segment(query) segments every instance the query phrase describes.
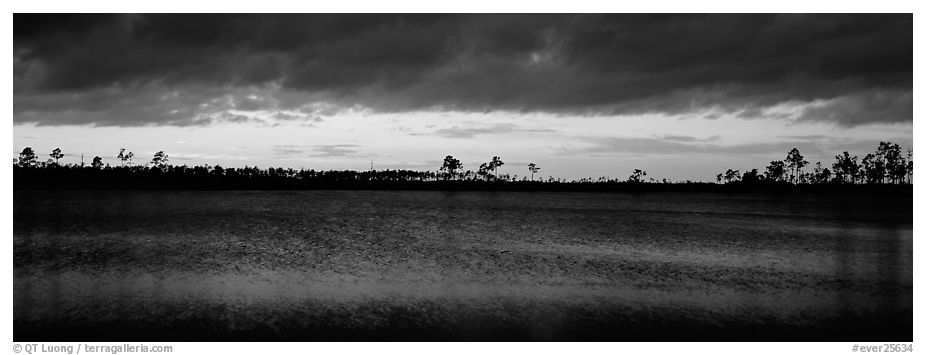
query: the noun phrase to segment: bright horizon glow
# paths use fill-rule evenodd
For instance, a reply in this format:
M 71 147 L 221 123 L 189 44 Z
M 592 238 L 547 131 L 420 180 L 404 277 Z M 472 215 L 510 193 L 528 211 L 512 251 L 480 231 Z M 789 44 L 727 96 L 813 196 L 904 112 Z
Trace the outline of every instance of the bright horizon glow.
M 647 178 L 676 180 L 712 181 L 717 173 L 730 169 L 745 171 L 754 168 L 763 171 L 770 160 L 782 160 L 791 147 L 798 147 L 812 164 L 818 161 L 829 168 L 835 155 L 845 150 L 860 156 L 874 151 L 880 140 L 896 142 L 905 149 L 912 148 L 912 124 L 875 124 L 845 128 L 828 123 L 789 122 L 778 119 L 744 119 L 728 115 L 720 117 L 654 115 L 565 117 L 549 114 L 422 112 L 384 114 L 359 111 L 307 122 L 265 119 L 264 123 L 225 123 L 186 127 L 164 126 L 121 127 L 14 125 L 14 159 L 25 146 L 31 146 L 44 162 L 52 148 L 59 147 L 66 153 L 61 163 L 79 164 L 82 153 L 86 164 L 97 154 L 109 165 L 120 165 L 115 157 L 120 147 L 134 152 L 136 164 L 147 163 L 156 151 L 164 150 L 173 165 L 220 165 L 224 167 L 250 166 L 326 170 L 368 170 L 372 159 L 375 169 L 439 170 L 443 156 L 452 155 L 464 162 L 464 170 L 473 169 L 497 154 L 505 163 L 499 172 L 521 176 L 530 175 L 526 165 L 534 161 L 542 169 L 535 177 L 573 179 L 604 176 L 622 179 L 638 168 L 648 171 Z

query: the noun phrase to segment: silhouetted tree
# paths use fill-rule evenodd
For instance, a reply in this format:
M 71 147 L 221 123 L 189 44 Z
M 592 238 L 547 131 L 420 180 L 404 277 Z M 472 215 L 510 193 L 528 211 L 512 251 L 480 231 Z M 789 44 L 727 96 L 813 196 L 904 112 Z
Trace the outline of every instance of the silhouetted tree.
M 125 164 L 125 163 L 128 159 L 126 156 L 125 152 L 125 148 L 120 148 L 117 158 L 121 161 L 123 167 Z
M 791 183 L 797 183 L 793 180 L 800 177 L 802 168 L 808 164 L 797 148 L 793 148 L 788 154 L 785 161 L 787 165 L 791 172 Z M 797 181 L 798 184 L 801 181 Z
M 836 161 L 832 165 L 834 175 L 838 183 L 855 183 L 856 179 L 859 174 L 860 168 L 856 156 L 850 156 L 848 152 L 845 151 L 840 155 L 835 156 Z
M 751 170 L 743 173 L 741 181 L 748 184 L 760 182 L 762 177 L 759 173 L 757 169 L 751 169 Z
M 497 170 L 500 166 L 504 165 L 504 163 L 498 156 L 494 156 L 490 162 L 489 164 L 493 171 L 493 174 L 496 178 L 497 180 L 498 175 Z
M 724 174 L 723 178 L 726 183 L 728 183 L 740 180 L 740 174 L 739 170 L 736 170 L 728 169 Z
M 907 169 L 907 182 L 910 184 L 914 183 L 913 182 L 912 178 L 913 172 L 913 151 L 911 147 L 909 150 L 908 148 Z
M 162 151 L 157 151 L 159 152 L 155 153 L 153 158 L 151 162 L 152 165 L 161 169 L 163 169 L 166 165 L 168 161 L 168 155 L 166 154 Z
M 55 148 L 49 156 L 54 159 L 54 164 L 57 165 L 58 165 L 58 160 L 63 157 L 63 156 L 62 152 L 60 148 Z
M 482 163 L 479 168 L 477 172 L 477 175 L 483 179 L 483 180 L 488 181 L 491 174 L 489 171 L 493 169 L 492 168 L 491 163 Z
M 831 178 L 832 175 L 830 170 L 827 168 L 823 168 L 820 172 L 818 176 L 819 181 L 822 182 L 828 182 Z
M 785 165 L 783 161 L 771 161 L 769 165 L 766 168 L 765 177 L 766 175 L 766 180 L 776 181 L 780 181 L 784 178 Z
M 120 148 L 120 152 L 117 156 L 117 158 L 121 160 L 121 166 L 125 167 L 126 163 L 131 166 L 132 164 L 132 160 L 134 156 L 134 152 L 124 152 L 127 150 L 124 148 Z
M 19 165 L 23 167 L 32 167 L 36 165 L 36 157 L 34 152 L 31 147 L 25 147 L 22 151 L 19 156 Z
M 814 184 L 820 184 L 828 182 L 830 178 L 831 174 L 829 169 L 823 167 L 821 162 L 817 162 L 813 172 L 809 174 L 809 181 Z
M 457 170 L 462 169 L 463 165 L 459 160 L 450 155 L 449 155 L 444 158 L 443 164 L 440 169 L 440 171 L 444 172 L 444 180 L 457 177 Z
M 95 156 L 92 161 L 91 166 L 92 167 L 98 169 L 103 167 L 102 158 L 98 156 Z
M 862 162 L 865 178 L 867 183 L 883 183 L 886 173 L 886 164 L 882 157 L 876 154 L 869 153 L 863 158 Z
M 636 183 L 640 183 L 644 181 L 643 179 L 646 175 L 647 174 L 645 170 L 638 169 L 634 169 L 633 173 L 629 176 L 627 181 L 629 182 Z
M 902 155 L 902 150 L 898 144 L 887 142 L 880 142 L 876 154 L 884 161 L 886 177 L 890 180 L 891 183 L 901 183 L 906 175 L 907 164 Z
M 534 174 L 540 170 L 540 168 L 535 165 L 537 164 L 534 163 L 530 163 L 528 166 L 529 170 L 531 173 L 531 181 L 533 181 L 534 175 Z

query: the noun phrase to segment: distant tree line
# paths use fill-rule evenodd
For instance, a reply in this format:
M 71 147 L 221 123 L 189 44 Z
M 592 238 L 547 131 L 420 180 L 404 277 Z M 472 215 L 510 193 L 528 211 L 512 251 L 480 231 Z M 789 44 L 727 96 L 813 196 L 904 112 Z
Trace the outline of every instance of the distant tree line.
M 540 168 L 536 163 L 529 163 L 523 176 L 500 173 L 499 168 L 506 164 L 496 155 L 475 170 L 465 170 L 459 159 L 447 154 L 437 171 L 397 170 L 373 170 L 365 171 L 246 167 L 240 168 L 225 168 L 219 165 L 203 165 L 193 166 L 169 164 L 169 155 L 160 150 L 146 163 L 136 165 L 133 153 L 122 148 L 116 157 L 120 161 L 117 166 L 104 164 L 101 157 L 95 155 L 88 164 L 58 164 L 63 155 L 61 148 L 54 148 L 46 161 L 40 161 L 31 147 L 25 147 L 14 162 L 14 188 L 19 189 L 408 189 L 545 190 L 578 191 L 765 191 L 843 191 L 850 185 L 873 191 L 872 186 L 896 186 L 912 184 L 912 149 L 905 154 L 897 144 L 882 141 L 876 151 L 861 159 L 844 151 L 829 168 L 818 162 L 812 171 L 803 171 L 809 165 L 797 148 L 793 148 L 783 160 L 772 161 L 761 174 L 756 168 L 745 172 L 731 169 L 717 175 L 716 183 L 646 179 L 647 171 L 636 168 L 626 179 L 604 177 L 566 180 L 561 178 L 534 179 Z
M 816 162 L 812 170 L 804 172 L 804 168 L 809 164 L 797 148 L 791 148 L 784 160 L 771 161 L 764 172 L 760 173 L 756 168 L 740 174 L 739 170 L 730 169 L 716 176 L 717 183 L 727 183 L 756 184 L 766 182 L 799 184 L 912 184 L 913 164 L 913 152 L 910 148 L 905 153 L 898 144 L 887 142 L 880 142 L 875 152 L 867 154 L 859 161 L 858 156 L 853 156 L 846 152 L 835 156 L 835 160 L 830 167 L 824 167 L 821 162 Z

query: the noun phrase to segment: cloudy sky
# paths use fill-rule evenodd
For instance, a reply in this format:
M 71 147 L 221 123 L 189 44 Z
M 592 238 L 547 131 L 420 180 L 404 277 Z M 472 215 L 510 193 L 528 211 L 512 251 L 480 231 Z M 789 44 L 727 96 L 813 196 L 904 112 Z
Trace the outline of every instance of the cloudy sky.
M 436 170 L 445 155 L 455 155 L 470 170 L 498 154 L 506 163 L 501 173 L 525 175 L 529 161 L 541 166 L 540 175 L 570 178 L 608 176 L 625 178 L 636 167 L 656 178 L 708 180 L 724 169 L 763 169 L 769 160 L 783 159 L 790 147 L 798 147 L 810 161 L 829 165 L 839 151 L 865 155 L 885 139 L 911 149 L 913 137 L 913 15 L 857 15 L 428 15 L 422 14 L 358 15 L 52 15 L 14 14 L 13 156 L 28 145 L 43 155 L 60 146 L 69 164 L 98 155 L 113 165 L 120 147 L 147 161 L 158 150 L 166 151 L 172 164 L 346 169 L 393 168 Z

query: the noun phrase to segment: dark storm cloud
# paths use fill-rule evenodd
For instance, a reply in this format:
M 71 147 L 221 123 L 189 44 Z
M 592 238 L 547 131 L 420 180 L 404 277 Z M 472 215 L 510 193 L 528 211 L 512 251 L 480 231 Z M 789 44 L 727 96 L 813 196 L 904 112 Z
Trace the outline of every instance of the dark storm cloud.
M 108 126 L 137 126 L 156 123 L 180 126 L 197 125 L 205 125 L 217 122 L 247 122 L 255 120 L 246 116 L 230 112 L 230 110 L 247 111 L 240 108 L 226 90 L 215 88 L 198 88 L 194 90 L 186 90 L 182 93 L 164 88 L 153 88 L 149 85 L 130 89 L 113 87 L 72 92 L 68 91 L 60 91 L 40 93 L 33 92 L 14 95 L 14 115 L 17 121 L 34 122 L 40 124 L 72 124 L 77 125 L 92 124 Z
M 913 113 L 913 100 L 912 91 L 908 92 L 878 92 L 854 93 L 839 97 L 834 99 L 826 105 L 810 107 L 799 116 L 799 120 L 812 121 L 837 121 L 845 125 L 852 126 L 872 122 L 892 122 L 904 117 L 912 121 Z
M 89 122 L 106 125 L 181 124 L 195 121 L 196 115 L 181 108 L 161 109 L 144 105 L 135 116 L 117 109 L 95 119 L 55 114 L 65 112 L 89 112 L 80 100 L 49 104 L 55 98 L 117 88 L 125 101 L 150 100 L 151 87 L 186 92 L 192 87 L 233 88 L 268 88 L 288 100 L 240 102 L 242 109 L 289 109 L 305 103 L 305 96 L 338 109 L 357 107 L 386 112 L 429 110 L 543 112 L 592 115 L 652 112 L 674 114 L 709 109 L 750 117 L 761 116 L 763 108 L 785 103 L 815 104 L 795 118 L 801 121 L 827 121 L 849 126 L 878 122 L 910 122 L 912 118 L 912 14 L 757 15 L 359 15 L 31 15 L 15 14 L 14 19 L 14 116 L 16 121 L 60 124 Z M 217 93 L 197 98 L 208 102 L 225 94 Z

